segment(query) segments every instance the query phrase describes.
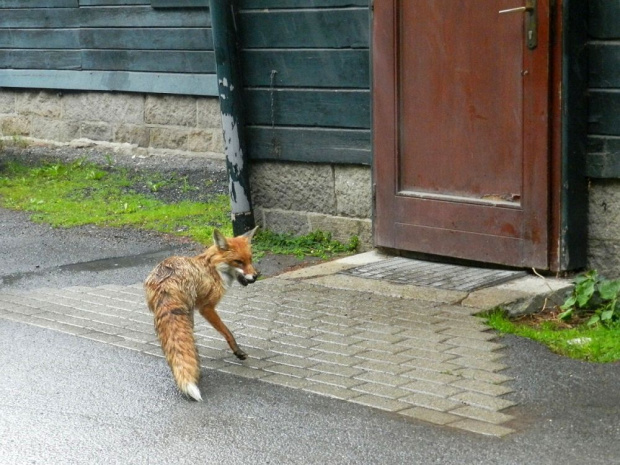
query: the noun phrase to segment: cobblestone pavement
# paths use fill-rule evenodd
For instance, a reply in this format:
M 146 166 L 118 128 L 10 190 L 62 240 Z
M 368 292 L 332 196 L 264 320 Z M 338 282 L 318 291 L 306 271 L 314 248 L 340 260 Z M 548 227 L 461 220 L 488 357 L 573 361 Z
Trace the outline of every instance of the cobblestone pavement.
M 302 279 L 270 278 L 245 288 L 234 286 L 219 306 L 220 314 L 250 358 L 242 363 L 233 356 L 223 338 L 197 315 L 195 330 L 203 367 L 356 403 L 424 421 L 481 434 L 500 437 L 511 433 L 513 416 L 505 412 L 514 402 L 505 396 L 511 392 L 511 379 L 502 374 L 502 346 L 479 318 L 472 316 L 481 309 L 455 304 L 467 294 L 423 294 L 424 301 L 414 292 L 391 295 L 385 284 L 375 281 L 365 288 L 362 284 L 367 280 L 345 281 L 355 289 L 328 287 L 325 282 L 339 282 L 336 275 Z M 161 357 L 161 350 L 153 328 L 152 317 L 146 307 L 141 283 L 125 286 L 73 287 L 61 289 L 44 289 L 0 293 L 0 317 L 56 330 Z M 386 288 L 388 293 L 371 292 L 372 286 Z

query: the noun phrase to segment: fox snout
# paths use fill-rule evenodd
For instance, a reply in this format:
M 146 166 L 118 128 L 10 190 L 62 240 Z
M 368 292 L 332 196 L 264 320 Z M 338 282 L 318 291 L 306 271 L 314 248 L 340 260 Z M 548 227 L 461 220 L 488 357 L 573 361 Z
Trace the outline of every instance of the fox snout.
M 241 285 L 246 286 L 249 284 L 253 283 L 256 281 L 260 274 L 258 271 L 254 270 L 253 273 L 249 274 L 243 273 L 239 273 L 237 276 L 237 280 Z

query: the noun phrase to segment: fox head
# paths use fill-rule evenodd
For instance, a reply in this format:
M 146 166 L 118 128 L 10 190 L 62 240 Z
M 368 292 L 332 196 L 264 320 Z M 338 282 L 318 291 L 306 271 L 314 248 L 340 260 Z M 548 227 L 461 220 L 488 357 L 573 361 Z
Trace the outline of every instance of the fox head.
M 251 240 L 258 228 L 258 226 L 244 234 L 233 238 L 226 238 L 217 228 L 213 233 L 213 240 L 219 256 L 216 267 L 227 287 L 235 280 L 244 286 L 255 282 L 259 274 L 255 269 L 252 264 Z

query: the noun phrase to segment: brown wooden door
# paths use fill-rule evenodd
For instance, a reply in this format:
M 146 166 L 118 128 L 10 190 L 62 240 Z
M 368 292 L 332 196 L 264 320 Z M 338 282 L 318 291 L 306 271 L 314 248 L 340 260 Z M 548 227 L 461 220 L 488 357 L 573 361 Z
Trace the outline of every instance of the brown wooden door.
M 499 14 L 499 10 L 522 6 L 526 0 L 374 0 L 373 36 L 373 88 L 374 172 L 376 188 L 375 242 L 378 246 L 514 266 L 548 268 L 548 177 L 549 21 L 548 0 L 538 0 L 538 45 L 531 51 L 525 40 L 525 13 Z

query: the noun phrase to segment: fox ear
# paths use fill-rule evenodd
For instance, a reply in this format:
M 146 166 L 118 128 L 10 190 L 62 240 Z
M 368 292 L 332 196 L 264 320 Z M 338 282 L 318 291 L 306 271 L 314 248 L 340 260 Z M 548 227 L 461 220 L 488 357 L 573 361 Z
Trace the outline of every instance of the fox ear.
M 241 237 L 247 238 L 250 243 L 252 239 L 259 226 L 256 226 L 251 230 L 243 234 Z
M 213 240 L 215 245 L 221 250 L 228 250 L 228 245 L 227 241 L 225 237 L 218 229 L 214 229 L 213 234 Z

